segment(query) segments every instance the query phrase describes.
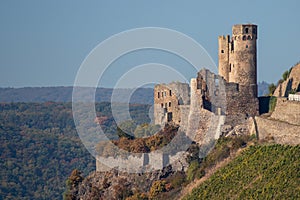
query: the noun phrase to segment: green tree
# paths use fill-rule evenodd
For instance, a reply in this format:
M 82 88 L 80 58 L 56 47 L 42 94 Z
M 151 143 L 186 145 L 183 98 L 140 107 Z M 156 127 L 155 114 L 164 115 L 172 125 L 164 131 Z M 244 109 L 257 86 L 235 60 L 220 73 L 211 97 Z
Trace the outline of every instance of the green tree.
M 282 75 L 283 80 L 286 81 L 289 75 L 289 71 L 287 71 L 289 70 L 285 71 Z
M 127 132 L 125 132 L 119 127 L 117 127 L 117 134 L 119 137 L 120 138 L 124 137 L 125 138 L 129 139 L 130 140 L 134 139 L 134 136 L 131 135 L 126 133 Z
M 274 85 L 273 83 L 268 86 L 269 94 L 271 97 L 276 89 L 275 83 Z

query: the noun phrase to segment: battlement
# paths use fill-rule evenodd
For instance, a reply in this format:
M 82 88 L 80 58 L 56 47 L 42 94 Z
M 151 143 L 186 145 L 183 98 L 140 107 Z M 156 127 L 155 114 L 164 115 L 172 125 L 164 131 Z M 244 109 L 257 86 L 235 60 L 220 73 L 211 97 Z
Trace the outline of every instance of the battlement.
M 252 35 L 256 37 L 257 35 L 257 25 L 253 24 L 237 24 L 232 27 L 232 32 L 233 36 L 242 35 Z
M 218 36 L 218 38 L 219 40 L 223 40 L 229 42 L 230 42 L 230 36 L 228 35 L 222 35 Z

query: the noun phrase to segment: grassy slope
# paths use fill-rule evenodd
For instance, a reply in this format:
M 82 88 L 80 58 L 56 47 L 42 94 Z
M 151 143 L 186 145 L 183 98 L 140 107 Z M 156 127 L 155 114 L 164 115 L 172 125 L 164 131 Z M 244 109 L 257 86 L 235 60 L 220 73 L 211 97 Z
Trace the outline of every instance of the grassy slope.
M 183 199 L 300 199 L 300 146 L 293 146 L 271 145 L 269 146 L 252 146 L 235 159 L 225 167 L 218 171 L 213 176 L 198 187 L 194 189 L 192 193 Z

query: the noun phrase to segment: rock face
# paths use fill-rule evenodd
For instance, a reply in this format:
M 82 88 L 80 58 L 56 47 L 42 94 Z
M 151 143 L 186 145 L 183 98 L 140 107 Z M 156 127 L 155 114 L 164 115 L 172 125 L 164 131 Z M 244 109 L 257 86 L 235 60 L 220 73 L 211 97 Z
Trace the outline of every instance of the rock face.
M 173 172 L 171 167 L 167 167 L 161 170 L 154 171 L 150 173 L 136 174 L 122 173 L 115 169 L 105 172 L 93 172 L 80 183 L 77 188 L 74 188 L 70 193 L 75 194 L 74 198 L 78 200 L 83 199 L 115 200 L 124 199 L 129 196 L 137 192 L 141 193 L 149 191 L 151 186 L 154 181 L 159 180 L 172 174 Z
M 283 82 L 278 85 L 273 95 L 277 97 L 288 97 L 289 93 L 293 90 L 293 91 L 298 92 L 300 91 L 300 63 L 298 63 L 292 68 L 290 73 L 286 81 Z

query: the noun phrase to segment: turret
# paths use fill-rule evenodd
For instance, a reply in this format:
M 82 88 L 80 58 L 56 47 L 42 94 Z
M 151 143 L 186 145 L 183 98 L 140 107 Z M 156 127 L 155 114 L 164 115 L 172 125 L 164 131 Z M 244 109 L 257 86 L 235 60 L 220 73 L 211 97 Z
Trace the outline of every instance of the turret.
M 219 74 L 224 77 L 225 80 L 228 81 L 229 81 L 229 52 L 230 36 L 228 35 L 226 36 L 219 36 L 218 40 L 219 48 L 218 56 L 219 62 Z

